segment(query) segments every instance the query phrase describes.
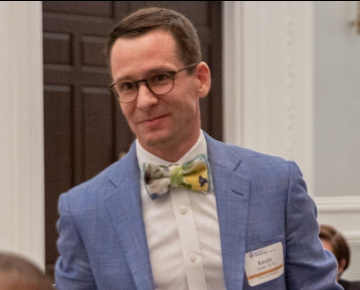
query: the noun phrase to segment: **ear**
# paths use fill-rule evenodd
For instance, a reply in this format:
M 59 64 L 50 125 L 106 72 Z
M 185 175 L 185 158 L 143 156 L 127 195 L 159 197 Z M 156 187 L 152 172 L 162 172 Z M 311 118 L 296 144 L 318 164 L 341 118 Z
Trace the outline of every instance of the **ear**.
M 211 84 L 211 79 L 210 70 L 208 66 L 205 62 L 202 62 L 198 64 L 194 73 L 196 74 L 197 83 L 198 89 L 198 96 L 201 98 L 206 97 L 209 92 Z
M 347 263 L 345 259 L 341 259 L 338 264 L 338 273 L 341 274 L 344 272 L 345 268 L 345 267 Z

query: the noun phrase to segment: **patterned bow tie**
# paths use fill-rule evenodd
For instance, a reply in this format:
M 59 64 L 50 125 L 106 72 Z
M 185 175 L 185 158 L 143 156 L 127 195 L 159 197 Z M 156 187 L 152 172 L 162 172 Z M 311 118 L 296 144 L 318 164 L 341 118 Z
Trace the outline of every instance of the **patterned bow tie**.
M 211 188 L 211 174 L 206 156 L 203 154 L 197 156 L 193 159 L 181 165 L 160 166 L 143 162 L 143 170 L 142 172 L 146 189 L 151 199 L 155 199 L 168 193 L 171 187 L 183 187 L 190 190 L 210 192 Z

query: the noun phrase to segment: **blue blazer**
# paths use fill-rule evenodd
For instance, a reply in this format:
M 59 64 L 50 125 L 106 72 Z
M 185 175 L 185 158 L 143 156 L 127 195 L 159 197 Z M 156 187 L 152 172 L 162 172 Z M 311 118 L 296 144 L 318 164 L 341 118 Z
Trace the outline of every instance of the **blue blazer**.
M 316 206 L 308 194 L 301 172 L 295 163 L 286 161 L 280 158 L 266 155 L 217 141 L 205 134 L 208 147 L 208 156 L 213 177 L 216 196 L 222 251 L 224 277 L 227 290 L 291 289 L 328 290 L 342 289 L 335 281 L 337 266 L 334 256 L 323 249 L 322 244 L 318 237 L 319 229 L 316 219 Z M 60 218 L 58 222 L 59 239 L 57 244 L 60 255 L 56 265 L 56 283 L 58 290 L 84 289 L 115 290 L 148 290 L 155 289 L 142 211 L 139 180 L 140 176 L 134 143 L 128 154 L 92 179 L 61 195 L 59 202 Z M 277 243 L 282 242 L 285 270 L 280 277 L 254 287 L 250 286 L 246 278 L 244 265 L 245 253 Z

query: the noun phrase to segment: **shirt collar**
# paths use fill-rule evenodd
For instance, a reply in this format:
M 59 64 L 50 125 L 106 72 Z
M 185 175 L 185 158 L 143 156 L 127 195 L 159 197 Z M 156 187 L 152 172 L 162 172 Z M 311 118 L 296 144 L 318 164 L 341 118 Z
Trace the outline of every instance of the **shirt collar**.
M 163 165 L 167 166 L 171 164 L 182 164 L 190 160 L 200 154 L 207 156 L 207 145 L 205 137 L 202 130 L 200 130 L 199 138 L 193 147 L 182 157 L 178 161 L 174 162 L 170 162 L 162 159 L 152 154 L 144 149 L 136 139 L 136 150 L 138 161 L 139 168 L 142 170 L 143 164 L 144 162 L 153 164 L 158 165 Z

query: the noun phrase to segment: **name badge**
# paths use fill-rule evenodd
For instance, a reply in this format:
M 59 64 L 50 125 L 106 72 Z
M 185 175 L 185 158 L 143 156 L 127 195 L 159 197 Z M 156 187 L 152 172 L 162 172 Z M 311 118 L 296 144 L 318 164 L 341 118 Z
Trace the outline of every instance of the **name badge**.
M 248 281 L 250 286 L 255 286 L 275 279 L 284 273 L 283 244 L 279 242 L 272 245 L 246 253 L 245 258 L 245 269 Z

